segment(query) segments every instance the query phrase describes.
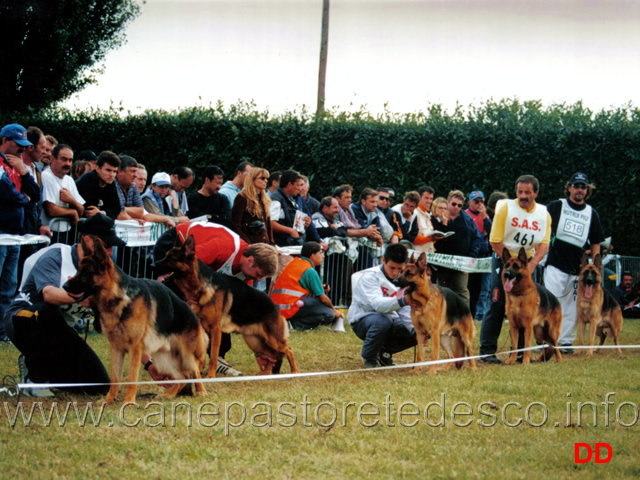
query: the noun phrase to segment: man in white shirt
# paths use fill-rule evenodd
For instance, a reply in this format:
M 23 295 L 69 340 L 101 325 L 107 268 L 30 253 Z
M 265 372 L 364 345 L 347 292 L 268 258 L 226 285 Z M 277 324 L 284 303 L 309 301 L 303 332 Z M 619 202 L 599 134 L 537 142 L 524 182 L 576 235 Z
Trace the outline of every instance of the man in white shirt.
M 399 276 L 408 256 L 407 248 L 400 244 L 388 245 L 385 251 L 382 265 L 371 267 L 359 273 L 353 291 L 353 299 L 348 312 L 348 321 L 353 331 L 363 342 L 361 354 L 365 368 L 393 365 L 391 355 L 416 345 L 415 332 L 410 317 L 409 297 L 393 281 Z
M 42 173 L 42 200 L 43 204 L 42 217 L 42 224 L 50 226 L 53 236 L 52 243 L 60 243 L 73 244 L 75 240 L 73 236 L 69 237 L 68 233 L 78 222 L 83 215 L 85 200 L 79 193 L 75 183 L 70 175 L 71 167 L 73 160 L 73 151 L 67 144 L 57 144 L 52 151 L 52 161 L 50 167 Z M 64 219 L 55 221 L 56 217 Z

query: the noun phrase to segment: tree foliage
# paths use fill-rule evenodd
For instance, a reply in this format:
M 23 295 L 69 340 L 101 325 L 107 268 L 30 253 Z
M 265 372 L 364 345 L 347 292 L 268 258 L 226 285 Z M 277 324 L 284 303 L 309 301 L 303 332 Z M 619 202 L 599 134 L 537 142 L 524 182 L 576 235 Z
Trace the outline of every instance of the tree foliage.
M 2 50 L 3 68 L 0 77 L 0 112 L 18 112 L 46 107 L 66 98 L 96 81 L 96 76 L 103 72 L 100 64 L 108 51 L 121 45 L 125 40 L 124 29 L 139 13 L 139 6 L 131 0 L 1 0 L 0 15 L 2 19 Z

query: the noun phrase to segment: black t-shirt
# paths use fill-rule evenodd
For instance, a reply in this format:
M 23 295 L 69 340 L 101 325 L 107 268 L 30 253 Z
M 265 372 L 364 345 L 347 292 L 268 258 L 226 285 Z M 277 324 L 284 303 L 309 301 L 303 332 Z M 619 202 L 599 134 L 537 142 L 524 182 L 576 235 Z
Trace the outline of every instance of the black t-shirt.
M 582 247 L 577 247 L 559 239 L 555 238 L 561 215 L 562 209 L 562 200 L 557 200 L 550 202 L 547 206 L 547 210 L 551 217 L 552 221 L 552 233 L 551 246 L 548 254 L 547 265 L 551 265 L 565 273 L 578 275 L 580 268 L 581 260 L 585 250 L 592 244 L 598 244 L 604 241 L 604 236 L 598 213 L 593 208 L 591 219 L 587 244 Z M 568 204 L 573 210 L 580 211 L 584 210 L 588 206 L 585 204 L 578 205 L 567 199 Z
M 106 215 L 115 220 L 123 209 L 117 193 L 115 184 L 116 180 L 110 184 L 101 185 L 97 172 L 94 170 L 84 174 L 75 182 L 79 193 L 85 200 L 84 207 L 95 206 L 106 212 Z
M 190 219 L 196 218 L 205 215 L 210 215 L 210 221 L 231 228 L 231 207 L 228 198 L 224 195 L 216 194 L 208 197 L 196 192 L 192 192 L 187 198 L 188 206 L 188 210 L 187 214 Z

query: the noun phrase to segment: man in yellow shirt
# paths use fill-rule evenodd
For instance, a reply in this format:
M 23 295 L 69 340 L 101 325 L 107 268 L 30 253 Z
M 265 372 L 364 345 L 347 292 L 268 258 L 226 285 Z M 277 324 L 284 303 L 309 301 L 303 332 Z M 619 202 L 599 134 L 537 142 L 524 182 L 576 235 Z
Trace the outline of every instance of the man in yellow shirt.
M 499 336 L 505 316 L 505 297 L 501 279 L 502 264 L 501 259 L 503 249 L 507 248 L 511 256 L 517 256 L 519 249 L 523 246 L 529 259 L 528 269 L 532 274 L 549 249 L 551 230 L 551 218 L 545 206 L 537 204 L 535 200 L 538 195 L 539 183 L 533 175 L 522 175 L 516 181 L 516 192 L 517 200 L 500 200 L 497 204 L 489 241 L 493 249 L 491 277 L 491 307 L 483 318 L 480 336 L 480 355 L 491 355 L 482 359 L 484 362 L 498 364 L 502 362 L 495 356 Z M 520 331 L 518 345 L 521 349 L 525 338 Z

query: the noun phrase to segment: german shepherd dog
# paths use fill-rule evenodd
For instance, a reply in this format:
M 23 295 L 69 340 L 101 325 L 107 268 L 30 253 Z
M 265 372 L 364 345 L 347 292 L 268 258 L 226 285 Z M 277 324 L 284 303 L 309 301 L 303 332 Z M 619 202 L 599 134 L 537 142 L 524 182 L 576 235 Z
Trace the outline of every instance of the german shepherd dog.
M 156 263 L 159 270 L 170 272 L 163 281 L 174 283 L 186 299 L 210 337 L 210 358 L 207 376 L 215 378 L 222 331 L 227 333 L 236 332 L 241 333 L 246 343 L 255 354 L 261 374 L 278 373 L 283 357 L 287 357 L 292 373 L 299 373 L 292 350 L 287 343 L 289 328 L 287 322 L 269 296 L 234 277 L 215 272 L 196 257 L 194 236 L 189 236 L 183 245 L 178 236 L 173 248 L 168 251 L 165 258 Z
M 416 261 L 412 255 L 408 263 L 404 265 L 396 283 L 401 286 L 408 286 L 407 292 L 418 306 L 411 306 L 411 319 L 416 332 L 417 348 L 417 363 L 424 362 L 424 344 L 428 338 L 432 338 L 432 347 L 431 360 L 436 361 L 439 356 L 439 349 L 440 343 L 450 359 L 466 356 L 472 356 L 472 343 L 474 335 L 474 322 L 468 306 L 461 297 L 448 288 L 433 285 L 427 273 L 427 264 L 426 255 L 423 251 Z M 474 359 L 469 359 L 470 369 L 476 370 L 476 363 Z M 437 365 L 433 364 L 428 372 L 432 374 L 437 371 Z M 451 336 L 455 339 L 455 356 L 451 344 Z M 455 361 L 457 369 L 462 367 L 463 361 Z M 447 363 L 443 370 L 448 370 L 451 365 Z M 416 372 L 421 369 L 416 367 Z
M 555 350 L 556 361 L 560 362 L 562 358 L 558 346 L 558 339 L 561 331 L 562 315 L 561 307 L 557 298 L 543 286 L 535 283 L 527 267 L 528 261 L 524 248 L 520 248 L 518 256 L 513 258 L 505 247 L 502 254 L 503 269 L 502 276 L 506 304 L 505 310 L 509 323 L 512 351 L 517 349 L 519 329 L 524 328 L 524 347 L 529 349 L 534 334 L 537 341 L 551 344 L 540 355 L 536 361 L 542 361 L 550 359 L 551 355 Z M 523 364 L 530 364 L 531 350 L 526 350 L 523 355 Z M 517 353 L 513 352 L 505 363 L 510 365 L 515 363 L 517 359 Z
M 142 353 L 150 354 L 159 371 L 171 375 L 174 379 L 189 378 L 199 379 L 206 362 L 207 335 L 188 305 L 163 284 L 152 280 L 131 278 L 115 267 L 102 241 L 97 237 L 85 236 L 82 241 L 83 257 L 80 261 L 76 275 L 65 283 L 63 287 L 69 295 L 78 301 L 91 296 L 99 312 L 102 331 L 108 338 L 111 360 L 111 387 L 105 399 L 105 403 L 111 403 L 116 399 L 122 379 L 125 353 L 129 354 L 128 382 L 137 382 Z M 163 393 L 163 397 L 172 398 L 186 385 L 175 382 Z M 137 386 L 133 384 L 126 386 L 125 402 L 135 402 Z M 196 385 L 196 394 L 206 395 L 205 387 L 199 381 Z
M 589 263 L 589 256 L 584 254 L 581 261 L 581 268 L 578 281 L 577 314 L 579 346 L 584 345 L 586 325 L 590 323 L 589 332 L 589 347 L 593 347 L 596 333 L 600 338 L 600 347 L 604 342 L 607 336 L 613 336 L 614 345 L 618 346 L 617 353 L 622 354 L 619 344 L 619 338 L 623 324 L 623 318 L 621 309 L 610 293 L 603 289 L 601 285 L 602 260 L 600 254 L 596 255 L 593 265 Z M 586 356 L 591 356 L 594 350 L 590 348 L 586 350 Z

